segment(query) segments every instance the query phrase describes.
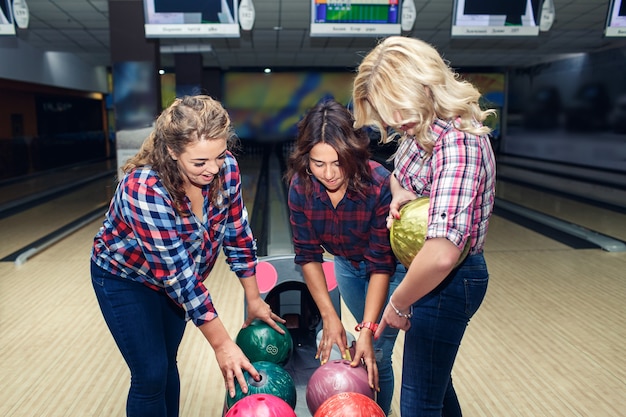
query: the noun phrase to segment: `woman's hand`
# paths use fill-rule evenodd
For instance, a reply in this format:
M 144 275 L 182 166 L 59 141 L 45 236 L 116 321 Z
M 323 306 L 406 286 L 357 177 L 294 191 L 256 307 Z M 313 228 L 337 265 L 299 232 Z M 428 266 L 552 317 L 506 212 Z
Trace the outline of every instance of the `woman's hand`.
M 406 331 L 410 330 L 411 324 L 409 318 L 400 316 L 396 313 L 392 306 L 388 303 L 385 308 L 381 319 L 375 335 L 376 340 L 382 333 L 382 332 L 387 326 L 401 330 Z
M 214 347 L 216 358 L 224 379 L 226 389 L 232 399 L 236 395 L 235 385 L 235 380 L 239 384 L 241 389 L 245 395 L 248 391 L 248 386 L 242 370 L 247 371 L 257 382 L 260 376 L 236 343 L 231 340 L 225 340 L 220 344 Z
M 338 346 L 342 354 L 342 358 L 349 360 L 349 349 L 347 345 L 347 338 L 345 330 L 341 322 L 338 318 L 335 320 L 328 319 L 324 321 L 324 326 L 322 330 L 322 335 L 316 354 L 316 359 L 320 359 L 322 365 L 326 363 L 329 360 L 331 351 L 334 344 Z
M 400 219 L 400 208 L 407 203 L 417 198 L 417 195 L 411 191 L 404 189 L 394 175 L 391 175 L 390 182 L 390 186 L 392 194 L 392 199 L 390 203 L 389 210 L 389 215 L 387 218 L 387 229 L 391 228 L 392 223 L 394 219 Z
M 359 337 L 356 343 L 355 354 L 351 364 L 354 367 L 362 365 L 360 364 L 365 364 L 367 370 L 369 386 L 377 392 L 380 392 L 379 383 L 379 377 L 373 344 L 374 334 L 367 328 L 361 329 Z
M 213 319 L 198 326 L 199 329 L 210 344 L 214 351 L 219 366 L 223 376 L 226 388 L 231 398 L 235 396 L 235 381 L 239 384 L 243 393 L 247 393 L 248 389 L 247 382 L 242 371 L 246 371 L 257 381 L 261 378 L 259 374 L 239 347 L 229 335 L 219 317 Z
M 280 317 L 272 311 L 270 306 L 260 297 L 247 301 L 247 317 L 242 327 L 244 328 L 251 324 L 256 319 L 262 320 L 275 330 L 281 334 L 285 334 L 285 332 L 276 322 L 284 324 L 286 320 Z

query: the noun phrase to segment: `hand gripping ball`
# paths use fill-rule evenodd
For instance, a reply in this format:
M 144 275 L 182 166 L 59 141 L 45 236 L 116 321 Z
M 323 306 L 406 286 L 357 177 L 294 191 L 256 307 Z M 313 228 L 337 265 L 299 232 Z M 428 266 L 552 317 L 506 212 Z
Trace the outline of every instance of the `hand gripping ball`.
M 335 394 L 347 392 L 355 392 L 369 397 L 375 399 L 375 392 L 369 385 L 367 369 L 363 366 L 352 367 L 349 361 L 345 360 L 334 360 L 326 363 L 315 370 L 308 381 L 306 388 L 306 404 L 311 414 L 314 414 L 323 402 Z
M 275 396 L 283 400 L 294 410 L 296 406 L 297 396 L 297 391 L 294 381 L 288 371 L 276 363 L 264 361 L 254 362 L 252 364 L 260 375 L 260 381 L 255 381 L 247 370 L 243 372 L 245 378 L 248 386 L 248 393 L 243 393 L 239 384 L 235 382 L 235 395 L 233 398 L 226 392 L 226 404 L 229 409 L 234 405 L 238 404 L 241 399 L 254 394 L 267 394 Z
M 393 220 L 390 230 L 390 241 L 393 252 L 399 261 L 407 268 L 424 244 L 428 227 L 428 216 L 430 199 L 427 197 L 420 197 L 404 205 L 400 210 L 400 218 Z M 469 238 L 456 266 L 463 261 L 469 252 L 471 243 Z
M 276 363 L 283 366 L 289 361 L 293 351 L 293 340 L 286 326 L 279 322 L 276 324 L 286 332 L 282 334 L 275 330 L 268 324 L 260 320 L 256 319 L 248 326 L 240 330 L 237 335 L 235 341 L 251 362 L 266 361 Z

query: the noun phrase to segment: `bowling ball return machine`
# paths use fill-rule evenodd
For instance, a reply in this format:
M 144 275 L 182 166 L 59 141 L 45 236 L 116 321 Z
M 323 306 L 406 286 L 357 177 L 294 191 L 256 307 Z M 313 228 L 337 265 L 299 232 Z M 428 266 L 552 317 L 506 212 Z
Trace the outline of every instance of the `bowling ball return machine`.
M 295 412 L 298 417 L 311 417 L 306 402 L 306 386 L 312 374 L 320 365 L 319 360 L 315 359 L 317 333 L 322 327 L 321 315 L 305 283 L 301 267 L 294 263 L 294 255 L 283 255 L 268 256 L 259 258 L 256 277 L 261 296 L 270 306 L 273 312 L 286 320 L 285 325 L 289 331 L 293 340 L 293 352 L 290 358 L 283 367 L 290 374 L 294 381 L 297 396 Z M 335 277 L 333 259 L 324 259 L 322 266 L 326 277 L 328 290 L 335 309 L 341 318 L 340 296 Z

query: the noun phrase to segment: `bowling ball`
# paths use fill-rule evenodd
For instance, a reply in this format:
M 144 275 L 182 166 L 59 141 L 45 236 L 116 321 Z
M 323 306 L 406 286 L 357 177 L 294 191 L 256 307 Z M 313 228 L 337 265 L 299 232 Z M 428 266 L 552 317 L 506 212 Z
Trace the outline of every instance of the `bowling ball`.
M 289 404 L 280 398 L 269 394 L 253 394 L 243 398 L 233 405 L 226 413 L 223 417 L 296 417 L 296 414 Z
M 399 261 L 407 268 L 424 244 L 428 226 L 429 197 L 420 197 L 404 205 L 400 210 L 400 218 L 393 220 L 390 229 L 390 241 L 393 252 Z M 471 243 L 469 238 L 456 265 L 463 261 L 469 252 Z
M 351 359 L 353 359 L 355 354 L 356 346 L 355 347 L 356 341 L 354 335 L 349 332 L 346 332 L 347 343 L 348 343 Z M 334 360 L 339 360 L 343 359 L 342 353 L 337 345 L 333 344 L 330 355 L 328 359 L 329 361 Z M 316 336 L 316 348 L 319 348 L 319 344 L 321 340 L 323 333 L 323 329 L 320 329 Z
M 262 361 L 251 363 L 259 373 L 261 378 L 257 381 L 246 371 L 244 371 L 244 377 L 248 385 L 248 393 L 244 395 L 238 383 L 235 383 L 235 395 L 233 398 L 226 392 L 226 404 L 229 409 L 241 399 L 253 394 L 270 394 L 278 397 L 290 405 L 291 409 L 296 407 L 296 389 L 295 384 L 290 374 L 283 368 L 279 365 L 271 362 Z
M 278 326 L 285 330 L 285 335 L 281 334 L 275 330 L 266 323 L 260 320 L 254 320 L 250 325 L 240 330 L 236 337 L 236 343 L 251 362 L 267 361 L 279 364 L 283 366 L 288 362 L 293 350 L 293 340 L 287 328 L 281 323 L 277 322 Z
M 367 372 L 364 366 L 351 367 L 350 361 L 342 360 L 336 360 L 325 363 L 315 370 L 308 381 L 306 389 L 306 402 L 309 410 L 313 415 L 323 402 L 335 394 L 347 392 L 354 392 L 362 394 L 372 399 L 376 398 L 374 391 L 369 385 Z
M 322 403 L 315 413 L 313 417 L 385 417 L 385 413 L 374 400 L 362 394 L 353 392 L 337 393 Z

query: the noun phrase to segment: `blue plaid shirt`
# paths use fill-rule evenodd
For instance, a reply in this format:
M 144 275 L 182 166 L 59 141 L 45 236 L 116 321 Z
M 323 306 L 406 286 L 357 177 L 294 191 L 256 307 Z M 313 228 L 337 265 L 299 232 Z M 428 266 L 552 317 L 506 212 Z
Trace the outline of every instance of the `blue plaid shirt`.
M 220 173 L 223 179 L 223 186 L 218 207 L 210 203 L 208 186 L 203 189 L 205 200 L 202 220 L 193 215 L 184 217 L 175 212 L 172 200 L 156 172 L 148 167 L 138 168 L 124 176 L 117 188 L 102 226 L 95 236 L 92 257 L 96 264 L 115 275 L 142 283 L 158 291 L 162 291 L 185 310 L 187 319 L 198 325 L 215 318 L 217 314 L 208 291 L 203 282 L 216 262 L 221 246 L 232 271 L 240 278 L 254 276 L 257 261 L 256 246 L 248 221 L 247 212 L 241 196 L 241 180 L 238 164 L 229 152 Z

